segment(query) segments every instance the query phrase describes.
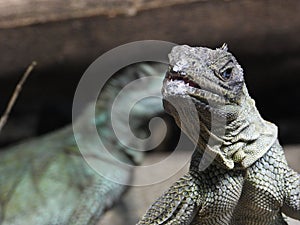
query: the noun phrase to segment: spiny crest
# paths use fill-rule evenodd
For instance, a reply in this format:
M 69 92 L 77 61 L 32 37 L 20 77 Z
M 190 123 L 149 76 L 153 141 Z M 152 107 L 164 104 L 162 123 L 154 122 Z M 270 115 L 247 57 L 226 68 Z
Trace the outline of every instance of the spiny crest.
M 224 44 L 219 48 L 221 50 L 228 51 L 228 47 L 226 43 L 222 43 Z

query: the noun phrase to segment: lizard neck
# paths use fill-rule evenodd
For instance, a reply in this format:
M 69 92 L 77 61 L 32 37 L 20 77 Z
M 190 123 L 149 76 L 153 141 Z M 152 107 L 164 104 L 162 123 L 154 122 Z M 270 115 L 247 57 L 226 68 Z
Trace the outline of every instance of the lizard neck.
M 153 67 L 145 63 L 140 63 L 129 67 L 121 71 L 109 80 L 101 92 L 95 105 L 90 104 L 76 123 L 76 126 L 80 128 L 80 132 L 77 138 L 81 138 L 86 144 L 91 143 L 99 143 L 99 137 L 101 141 L 101 148 L 121 162 L 137 165 L 142 161 L 143 155 L 143 151 L 149 139 L 150 133 L 147 122 L 152 118 L 163 112 L 162 102 L 160 98 L 144 98 L 143 95 L 156 96 L 160 96 L 160 86 L 166 66 L 162 64 L 155 64 Z M 86 147 L 88 156 L 97 154 L 103 156 L 99 150 Z M 92 127 L 96 127 L 97 134 L 90 135 L 89 131 L 95 133 L 95 129 Z
M 100 95 L 96 105 L 89 103 L 85 108 L 78 119 L 73 124 L 73 128 L 76 139 L 77 144 L 82 155 L 85 157 L 101 158 L 104 161 L 110 162 L 112 157 L 118 161 L 128 164 L 137 164 L 141 161 L 142 157 L 141 152 L 134 152 L 129 148 L 122 144 L 115 134 L 112 124 L 111 119 L 111 109 L 113 101 L 113 95 L 109 97 L 107 90 L 104 89 Z M 120 124 L 121 127 L 124 124 Z M 108 92 L 111 93 L 112 90 Z
M 255 105 L 255 101 L 249 96 L 246 86 L 243 90 L 244 94 L 241 100 L 241 109 L 235 119 L 223 124 L 217 120 L 209 130 L 205 124 L 206 123 L 200 123 L 201 130 L 198 145 L 201 149 L 205 149 L 212 153 L 216 156 L 216 161 L 229 169 L 238 168 L 247 168 L 267 152 L 277 139 L 277 127 L 273 124 L 262 119 Z
M 114 78 L 108 83 L 103 91 L 99 96 L 99 100 L 96 106 L 96 112 L 95 121 L 99 135 L 108 149 L 112 149 L 112 152 L 123 151 L 133 164 L 137 164 L 141 163 L 144 154 L 143 153 L 149 146 L 149 141 L 151 138 L 151 131 L 148 125 L 151 119 L 164 111 L 162 105 L 161 99 L 160 86 L 162 82 L 166 66 L 162 64 L 156 64 L 151 66 L 147 64 L 137 64 L 131 68 L 125 76 Z

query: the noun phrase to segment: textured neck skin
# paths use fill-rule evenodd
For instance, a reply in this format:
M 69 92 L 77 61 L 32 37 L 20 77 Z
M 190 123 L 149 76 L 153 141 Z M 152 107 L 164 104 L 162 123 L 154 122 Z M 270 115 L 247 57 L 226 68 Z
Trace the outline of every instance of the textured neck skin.
M 199 47 L 194 48 L 185 45 L 174 47 L 169 55 L 170 63 L 170 67 L 165 79 L 162 91 L 164 98 L 164 106 L 167 112 L 173 116 L 180 127 L 203 152 L 207 151 L 211 157 L 215 157 L 217 162 L 222 166 L 229 169 L 234 169 L 247 168 L 265 153 L 273 144 L 277 138 L 277 126 L 262 119 L 255 106 L 255 102 L 249 95 L 244 80 L 242 69 L 234 57 L 227 50 L 226 46 L 215 50 Z M 185 109 L 193 109 L 188 111 Z
M 277 126 L 262 119 L 258 111 L 255 106 L 255 102 L 248 94 L 246 87 L 243 88 L 244 95 L 241 101 L 241 109 L 235 120 L 231 121 L 225 125 L 224 134 L 218 137 L 222 140 L 221 146 L 219 148 L 215 148 L 214 151 L 221 154 L 218 155 L 228 168 L 247 168 L 266 153 L 275 142 L 277 139 Z

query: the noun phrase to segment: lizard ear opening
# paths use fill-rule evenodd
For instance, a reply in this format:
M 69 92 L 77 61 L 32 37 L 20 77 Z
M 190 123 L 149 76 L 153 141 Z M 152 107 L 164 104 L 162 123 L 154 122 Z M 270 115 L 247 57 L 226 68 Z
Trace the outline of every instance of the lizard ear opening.
M 220 49 L 226 51 L 228 51 L 228 47 L 226 43 L 223 43 L 223 44 Z

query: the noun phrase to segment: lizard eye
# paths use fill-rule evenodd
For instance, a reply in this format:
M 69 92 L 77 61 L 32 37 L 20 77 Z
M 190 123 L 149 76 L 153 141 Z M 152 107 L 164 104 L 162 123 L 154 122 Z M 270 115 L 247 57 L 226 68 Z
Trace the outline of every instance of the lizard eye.
M 232 75 L 232 72 L 233 68 L 227 68 L 226 70 L 220 73 L 221 78 L 225 81 L 226 81 L 230 79 Z

